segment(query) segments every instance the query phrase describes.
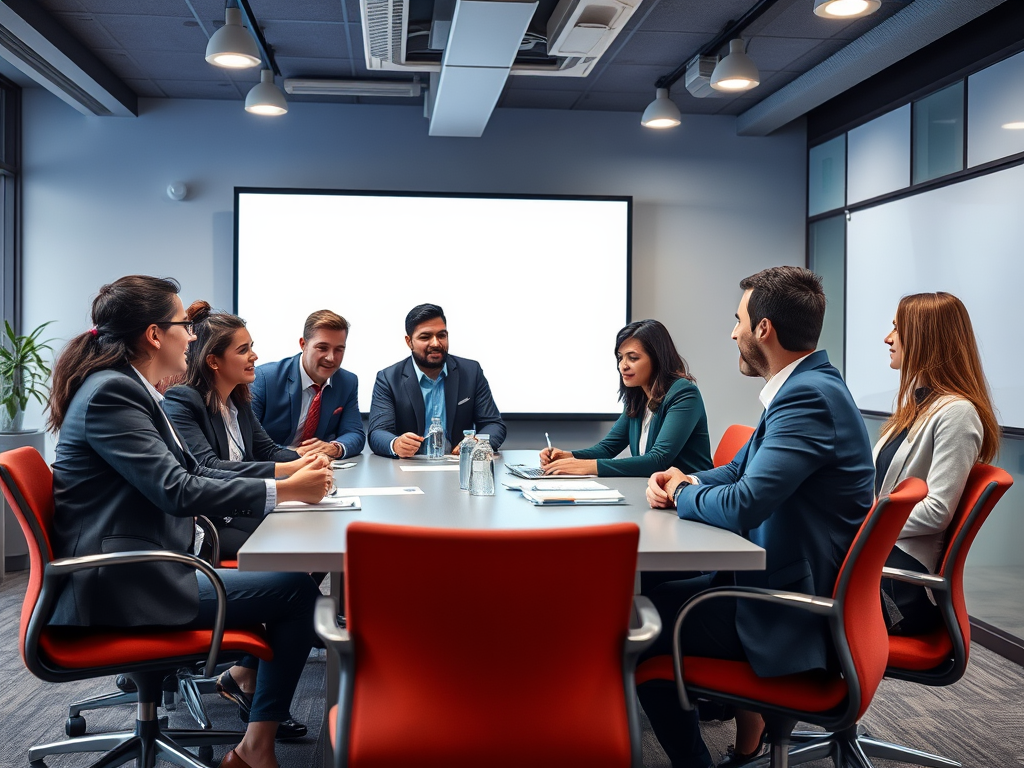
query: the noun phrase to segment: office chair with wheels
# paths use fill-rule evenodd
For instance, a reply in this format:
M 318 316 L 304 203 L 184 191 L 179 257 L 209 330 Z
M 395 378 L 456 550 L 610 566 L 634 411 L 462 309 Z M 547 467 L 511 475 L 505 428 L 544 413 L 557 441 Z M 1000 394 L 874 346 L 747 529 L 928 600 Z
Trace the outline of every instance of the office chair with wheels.
M 89 735 L 29 748 L 28 758 L 32 766 L 42 766 L 47 755 L 87 752 L 106 752 L 95 765 L 115 767 L 136 759 L 138 766 L 151 767 L 157 758 L 192 768 L 207 768 L 185 747 L 198 747 L 209 756 L 211 746 L 238 742 L 242 732 L 162 729 L 156 715 L 163 679 L 178 668 L 205 657 L 207 670 L 211 671 L 219 654 L 238 655 L 249 653 L 268 660 L 273 655 L 260 630 L 224 630 L 226 599 L 223 586 L 213 567 L 198 558 L 172 551 L 139 551 L 54 559 L 50 541 L 54 509 L 51 472 L 42 457 L 30 447 L 0 453 L 0 486 L 24 533 L 29 546 L 30 574 L 20 620 L 20 651 L 26 667 L 37 677 L 50 683 L 126 674 L 137 686 L 137 720 L 133 731 Z M 47 626 L 54 604 L 67 575 L 80 570 L 156 561 L 176 563 L 200 570 L 210 579 L 217 593 L 218 605 L 214 630 L 185 630 L 172 627 L 103 628 Z
M 731 463 L 739 451 L 749 440 L 755 430 L 751 427 L 740 424 L 734 424 L 729 426 L 723 434 L 713 456 L 713 466 L 718 467 Z
M 1001 468 L 979 463 L 973 467 L 947 531 L 947 540 L 935 575 L 884 568 L 882 575 L 931 589 L 943 618 L 943 626 L 929 634 L 913 636 L 890 636 L 886 677 L 935 686 L 947 686 L 959 680 L 967 669 L 970 646 L 970 625 L 963 590 L 964 565 L 971 545 L 995 505 L 1013 483 L 1012 477 Z M 948 758 L 873 738 L 859 726 L 840 733 L 802 732 L 798 734 L 801 745 L 791 750 L 790 761 L 793 765 L 822 757 L 828 753 L 834 741 L 844 741 L 847 750 L 860 749 L 867 767 L 871 757 L 938 768 L 961 768 L 961 764 Z
M 747 587 L 723 587 L 706 590 L 688 601 L 678 615 L 673 632 L 673 657 L 659 656 L 644 661 L 636 671 L 637 684 L 656 679 L 675 681 L 683 709 L 692 709 L 691 699 L 698 696 L 760 713 L 765 719 L 771 744 L 768 762 L 772 768 L 788 768 L 791 731 L 799 720 L 840 732 L 852 727 L 867 708 L 886 670 L 888 640 L 879 596 L 882 567 L 912 509 L 928 493 L 925 482 L 913 477 L 899 484 L 889 496 L 878 500 L 868 513 L 840 569 L 832 598 Z M 699 603 L 717 598 L 751 599 L 810 612 L 827 619 L 840 668 L 773 677 L 758 677 L 747 662 L 698 657 L 682 657 L 680 639 L 687 617 Z M 830 756 L 837 768 L 866 766 L 857 750 L 837 741 L 821 757 Z
M 656 638 L 661 625 L 651 602 L 639 597 L 635 601 L 642 627 L 629 629 L 639 531 L 634 523 L 547 530 L 454 530 L 355 523 L 348 526 L 346 560 L 347 630 L 337 628 L 335 603 L 323 597 L 317 606 L 316 627 L 331 651 L 341 655 L 340 703 L 330 711 L 336 766 L 390 768 L 425 766 L 452 768 L 552 768 L 583 764 L 592 768 L 642 766 L 639 713 L 632 679 L 636 658 Z

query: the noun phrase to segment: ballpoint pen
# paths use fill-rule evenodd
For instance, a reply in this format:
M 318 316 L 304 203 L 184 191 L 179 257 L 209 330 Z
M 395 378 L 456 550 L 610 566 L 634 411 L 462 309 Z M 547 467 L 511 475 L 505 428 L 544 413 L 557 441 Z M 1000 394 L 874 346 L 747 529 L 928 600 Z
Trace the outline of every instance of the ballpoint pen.
M 545 433 L 545 437 L 547 442 L 547 446 L 549 450 L 553 450 L 552 444 L 548 433 L 546 431 Z

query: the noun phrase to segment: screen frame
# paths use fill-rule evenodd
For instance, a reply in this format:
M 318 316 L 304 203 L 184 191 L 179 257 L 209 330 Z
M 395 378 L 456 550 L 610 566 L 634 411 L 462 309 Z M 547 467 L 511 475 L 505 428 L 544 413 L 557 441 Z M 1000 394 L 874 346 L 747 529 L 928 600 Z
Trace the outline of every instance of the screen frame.
M 632 322 L 632 303 L 633 197 L 629 195 L 588 195 L 470 192 L 443 192 L 396 190 L 373 190 L 328 188 L 262 187 L 235 186 L 233 196 L 232 293 L 232 312 L 237 315 L 239 303 L 239 203 L 241 194 L 308 195 L 360 197 L 404 197 L 482 199 L 626 202 L 626 255 L 625 264 L 626 316 L 623 326 Z M 501 415 L 504 421 L 533 421 L 544 420 L 575 421 L 615 421 L 622 413 L 591 413 L 513 412 L 507 413 L 503 411 Z

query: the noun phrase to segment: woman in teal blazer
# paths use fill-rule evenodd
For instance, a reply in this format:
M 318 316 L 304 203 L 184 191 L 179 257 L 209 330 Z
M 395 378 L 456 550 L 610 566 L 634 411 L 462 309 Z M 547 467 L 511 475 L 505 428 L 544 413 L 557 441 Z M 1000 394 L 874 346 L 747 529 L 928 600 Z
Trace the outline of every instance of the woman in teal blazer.
M 539 455 L 546 474 L 595 474 L 601 476 L 647 476 L 674 466 L 685 472 L 710 469 L 712 464 L 706 415 L 702 396 L 664 325 L 657 321 L 648 319 L 630 323 L 617 334 L 615 351 L 620 377 L 620 399 L 624 404 L 624 411 L 606 437 L 594 447 L 570 452 L 556 448 L 546 448 Z M 627 446 L 631 456 L 616 458 Z

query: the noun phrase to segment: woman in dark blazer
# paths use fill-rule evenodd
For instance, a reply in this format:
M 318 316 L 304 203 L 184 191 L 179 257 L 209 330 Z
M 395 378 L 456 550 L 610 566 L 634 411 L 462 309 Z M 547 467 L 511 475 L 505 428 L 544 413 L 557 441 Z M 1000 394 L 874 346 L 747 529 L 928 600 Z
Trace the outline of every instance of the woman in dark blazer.
M 184 382 L 167 390 L 163 407 L 184 443 L 201 466 L 229 471 L 238 476 L 263 478 L 288 477 L 317 458 L 312 454 L 302 458 L 295 451 L 277 446 L 266 433 L 252 412 L 249 386 L 255 378 L 254 364 L 257 358 L 251 337 L 242 318 L 226 313 L 212 313 L 208 303 L 200 300 L 193 303 L 186 312 L 187 319 L 191 320 L 196 340 L 189 345 Z M 227 515 L 211 517 L 220 534 L 220 555 L 226 559 L 234 559 L 238 549 L 253 531 L 258 520 Z
M 54 553 L 57 558 L 136 550 L 192 550 L 196 514 L 215 514 L 259 518 L 279 500 L 319 501 L 331 483 L 331 470 L 312 463 L 284 481 L 248 478 L 198 465 L 179 440 L 162 409 L 155 383 L 184 373 L 191 328 L 173 281 L 145 276 L 129 276 L 102 287 L 92 306 L 93 328 L 71 340 L 54 363 L 48 427 L 60 432 L 54 465 Z M 239 674 L 255 678 L 250 722 L 239 745 L 225 757 L 222 766 L 261 768 L 275 766 L 274 743 L 278 723 L 287 719 L 290 702 L 313 640 L 312 613 L 318 591 L 306 574 L 241 573 L 227 569 L 219 572 L 228 594 L 227 621 L 229 628 L 264 623 L 274 659 Z M 216 603 L 211 583 L 192 569 L 172 564 L 143 564 L 83 571 L 68 578 L 50 623 L 75 626 L 125 626 L 156 625 L 204 628 L 212 627 Z
M 688 474 L 712 468 L 712 464 L 706 414 L 701 395 L 683 359 L 679 354 L 666 327 L 656 320 L 642 320 L 627 325 L 617 334 L 615 354 L 620 375 L 620 399 L 624 404 L 624 411 L 605 438 L 595 446 L 583 450 L 567 451 L 556 448 L 545 448 L 539 456 L 546 474 L 589 474 L 603 476 L 647 476 L 674 466 Z M 629 457 L 614 458 L 627 447 L 631 450 Z

